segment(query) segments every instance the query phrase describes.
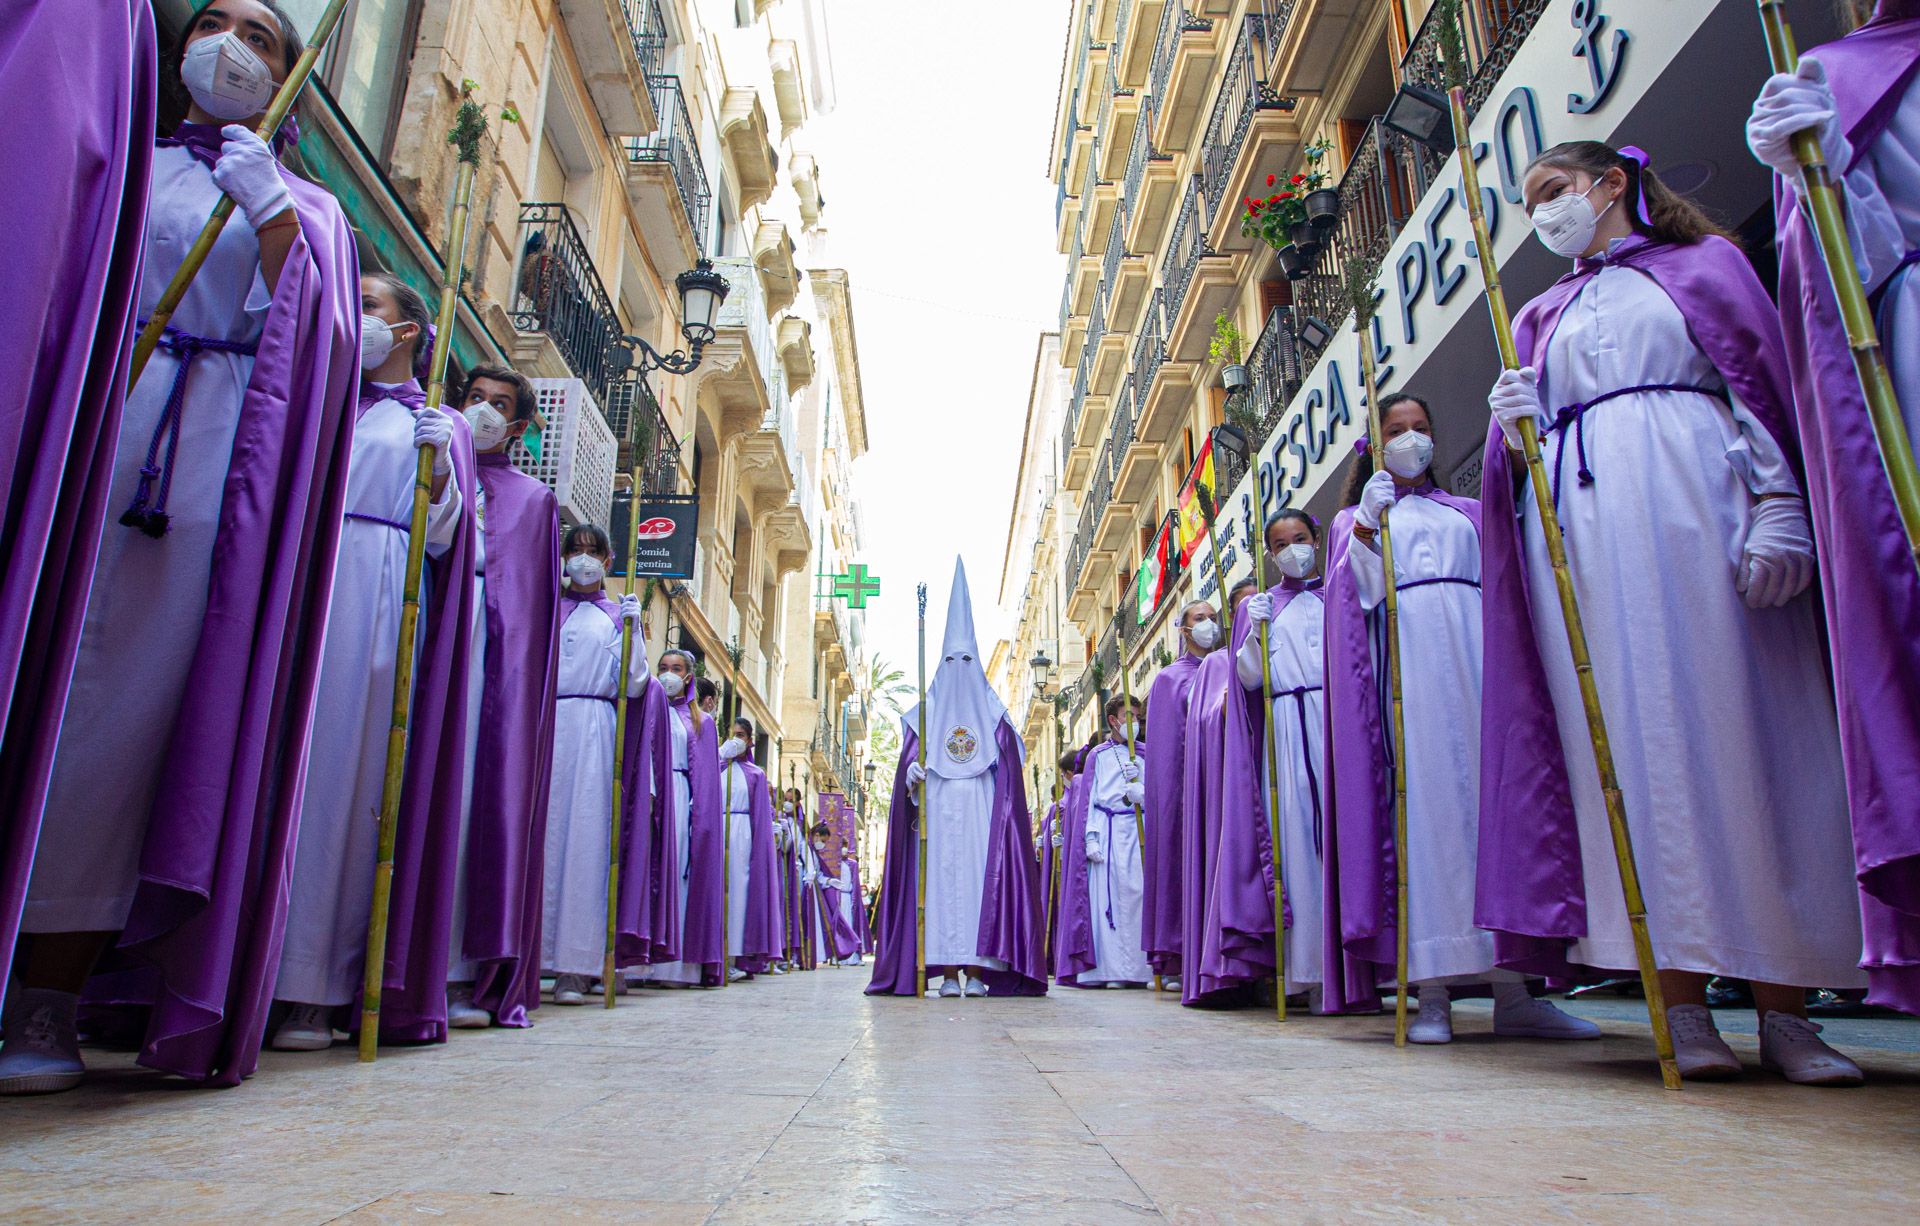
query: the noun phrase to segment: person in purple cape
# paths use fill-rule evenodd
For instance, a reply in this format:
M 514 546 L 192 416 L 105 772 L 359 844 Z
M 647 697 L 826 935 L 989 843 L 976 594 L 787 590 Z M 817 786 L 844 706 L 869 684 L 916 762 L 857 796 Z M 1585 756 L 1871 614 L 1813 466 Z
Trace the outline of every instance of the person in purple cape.
M 649 983 L 684 986 L 717 985 L 720 981 L 722 955 L 722 804 L 717 723 L 698 697 L 693 657 L 678 648 L 661 652 L 655 675 L 670 703 L 668 716 L 670 791 L 662 790 L 668 804 L 662 809 L 654 859 L 660 867 L 655 935 L 669 934 L 642 977 Z
M 772 968 L 774 975 L 802 967 L 804 950 L 800 866 L 800 845 L 804 840 L 800 825 L 802 801 L 798 787 L 789 787 L 784 792 L 780 811 L 774 822 L 776 844 L 779 850 L 782 897 L 783 932 L 781 961 Z
M 780 894 L 776 873 L 771 790 L 765 774 L 753 761 L 754 724 L 743 715 L 734 719 L 729 740 L 720 747 L 723 803 L 729 804 L 727 824 L 729 870 L 727 948 L 732 978 L 745 978 L 768 970 L 780 952 Z
M 1220 626 L 1213 606 L 1204 600 L 1190 601 L 1179 614 L 1180 656 L 1157 674 L 1146 697 L 1146 874 L 1143 901 L 1143 943 L 1151 966 L 1167 991 L 1178 991 L 1181 966 L 1181 849 L 1184 823 L 1181 803 L 1184 769 L 1186 719 L 1191 689 L 1203 658 L 1220 642 Z
M 851 959 L 853 965 L 861 965 L 864 956 L 872 951 L 868 909 L 862 886 L 858 860 L 850 849 L 843 848 L 835 887 L 841 895 L 840 904 L 843 916 L 854 935 L 856 944 Z
M 1129 753 L 1129 737 L 1138 733 L 1139 704 L 1117 695 L 1106 702 L 1102 713 L 1107 735 L 1087 753 L 1081 772 L 1082 785 L 1073 790 L 1064 809 L 1059 939 L 1054 968 L 1056 982 L 1086 988 L 1144 986 L 1151 974 L 1142 940 L 1142 848 L 1136 816 L 1145 800 L 1148 775 L 1140 743 Z
M 838 858 L 834 853 L 835 839 L 831 828 L 824 822 L 817 822 L 812 830 L 808 847 L 804 850 L 806 881 L 813 905 L 811 913 L 816 951 L 835 966 L 858 961 L 859 940 L 845 905 L 845 888 L 839 875 Z
M 1257 739 L 1250 720 L 1260 704 L 1248 704 L 1235 675 L 1235 658 L 1253 628 L 1241 605 L 1257 588 L 1251 575 L 1236 582 L 1227 593 L 1226 607 L 1235 610 L 1228 650 L 1211 652 L 1200 664 L 1189 693 L 1181 799 L 1182 1004 L 1226 1006 L 1250 1002 L 1253 985 L 1273 975 L 1271 865 L 1258 787 Z
M 867 994 L 922 996 L 927 986 L 917 976 L 919 821 L 927 822 L 926 971 L 942 974 L 941 995 L 1042 995 L 1047 987 L 1040 926 L 1041 891 L 1022 776 L 1023 745 L 985 675 L 977 647 L 964 565 L 956 559 L 940 661 L 925 698 L 926 766 L 918 764 L 920 705 L 906 715 L 889 819 L 888 855 L 883 886 L 881 940 Z
M 381 808 L 419 447 L 431 446 L 435 457 L 425 539 L 426 559 L 407 751 L 396 840 L 381 1027 L 383 1036 L 397 1040 L 442 1041 L 446 1027 L 448 951 L 466 767 L 466 716 L 477 524 L 469 491 L 478 484 L 465 420 L 428 406 L 418 380 L 431 358 L 431 315 L 422 296 L 392 274 L 367 273 L 362 280 L 361 364 L 363 376 L 349 470 L 347 495 L 309 753 L 328 768 L 308 772 L 275 998 L 289 1007 L 272 1040 L 278 1051 L 320 1050 L 332 1044 L 334 1014 L 359 996 L 378 849 L 379 824 L 363 819 Z
M 556 1005 L 581 1005 L 605 966 L 609 853 L 615 818 L 611 810 L 623 633 L 633 626 L 626 682 L 628 708 L 622 772 L 621 867 L 615 949 L 617 966 L 644 961 L 649 950 L 646 901 L 653 885 L 649 776 L 665 771 L 665 696 L 650 675 L 639 596 L 629 593 L 613 600 L 604 585 L 613 550 L 607 534 L 595 524 L 579 524 L 565 534 L 562 562 L 565 576 L 551 753 L 553 764 L 542 846 L 538 970 L 554 977 L 553 1000 Z
M 1859 30 L 1803 55 L 1798 75 L 1771 77 L 1756 102 L 1748 126 L 1749 146 L 1779 177 L 1775 190 L 1780 272 L 1778 297 L 1820 567 L 1849 801 L 1870 1001 L 1920 1015 L 1920 583 L 1886 480 L 1828 275 L 1800 199 L 1800 179 L 1790 140 L 1795 132 L 1814 128 L 1844 193 L 1851 243 L 1912 446 L 1920 437 L 1920 119 L 1920 0 L 1882 0 Z
M 1039 860 L 1041 887 L 1043 891 L 1044 949 L 1047 967 L 1053 967 L 1058 957 L 1058 938 L 1061 849 L 1064 845 L 1063 825 L 1068 796 L 1071 792 L 1080 757 L 1080 750 L 1076 749 L 1061 755 L 1057 764 L 1059 794 L 1050 804 L 1041 825 Z
M 1260 783 L 1258 811 L 1268 831 L 1268 856 L 1274 827 L 1280 831 L 1288 930 L 1284 989 L 1290 996 L 1304 993 L 1311 1012 L 1324 1009 L 1321 904 L 1323 794 L 1331 785 L 1325 757 L 1323 605 L 1318 523 L 1305 511 L 1285 508 L 1269 518 L 1264 531 L 1264 573 L 1282 576 L 1275 585 L 1248 598 L 1244 611 L 1251 624 L 1235 660 L 1238 681 L 1246 692 Z M 1262 714 L 1256 696 L 1270 680 L 1273 695 L 1271 711 Z M 1269 659 L 1263 676 L 1259 628 L 1267 625 Z M 1278 818 L 1272 818 L 1268 804 L 1276 798 Z M 1273 761 L 1268 758 L 1268 735 L 1273 741 Z
M 1598 1039 L 1599 1028 L 1531 995 L 1521 974 L 1497 968 L 1493 936 L 1475 925 L 1475 877 L 1479 836 L 1482 661 L 1479 502 L 1442 492 L 1432 481 L 1432 414 L 1424 399 L 1404 391 L 1384 396 L 1380 405 L 1384 469 L 1375 473 L 1368 450 L 1353 457 L 1344 497 L 1350 505 L 1337 516 L 1331 535 L 1334 563 L 1327 586 L 1329 718 L 1333 748 L 1326 913 L 1341 946 L 1334 958 L 1335 1007 L 1372 1009 L 1378 1000 L 1372 981 L 1392 977 L 1396 960 L 1395 789 L 1401 777 L 1407 794 L 1408 986 L 1420 1005 L 1406 1037 L 1419 1045 L 1451 1042 L 1451 987 L 1466 983 L 1492 982 L 1495 1035 L 1552 1039 Z M 1378 534 L 1389 510 L 1398 608 L 1398 651 L 1405 738 L 1405 763 L 1393 762 L 1391 696 L 1386 661 L 1385 576 Z
M 1811 585 L 1815 556 L 1799 469 L 1779 316 L 1738 248 L 1653 173 L 1642 150 L 1581 141 L 1544 150 L 1524 172 L 1524 201 L 1538 238 L 1576 267 L 1519 313 L 1514 334 L 1523 368 L 1503 372 L 1493 389 L 1482 493 L 1485 650 L 1478 923 L 1496 934 L 1502 966 L 1540 973 L 1637 965 L 1607 815 L 1534 495 L 1513 450 L 1522 419 L 1539 421 L 1601 706 L 1606 719 L 1680 1070 L 1695 1079 L 1737 1076 L 1741 1064 L 1719 1036 L 1704 998 L 1709 975 L 1741 977 L 1753 983 L 1763 1065 L 1803 1084 L 1857 1084 L 1859 1068 L 1825 1044 L 1805 1017 L 1805 986 L 1861 987 L 1861 931 L 1837 727 Z
M 0 575 L 0 854 L 0 999 L 4 996 L 102 529 L 106 522 L 141 274 L 157 86 L 155 38 L 150 0 L 81 6 L 26 0 L 11 7 L 8 30 L 0 39 L 0 101 L 9 115 L 36 117 L 0 127 L 0 166 L 35 168 L 34 190 L 13 193 L 9 215 L 9 286 L 0 314 L 0 368 L 12 390 L 0 412 L 0 555 L 10 560 Z
M 0 1093 L 62 1091 L 82 1078 L 75 1005 L 85 985 L 92 1024 L 140 1034 L 140 1063 L 204 1083 L 235 1085 L 256 1067 L 278 957 L 326 613 L 346 488 L 360 322 L 358 267 L 350 228 L 332 195 L 286 171 L 251 130 L 301 49 L 298 31 L 282 10 L 261 0 L 212 0 L 189 21 L 180 58 L 166 70 L 192 97 L 187 121 L 153 152 L 139 312 L 151 310 L 224 190 L 238 205 L 123 408 L 103 532 L 29 884 L 0 1069 Z
M 537 402 L 531 382 L 510 367 L 478 366 L 469 371 L 460 404 L 474 440 L 477 462 L 475 572 L 467 703 L 467 769 L 449 951 L 448 1025 L 455 1028 L 524 1027 L 540 1001 L 539 946 L 544 847 L 553 752 L 558 629 L 563 603 L 553 579 L 553 561 L 562 554 L 557 500 L 547 485 L 514 467 L 507 453 L 534 418 Z

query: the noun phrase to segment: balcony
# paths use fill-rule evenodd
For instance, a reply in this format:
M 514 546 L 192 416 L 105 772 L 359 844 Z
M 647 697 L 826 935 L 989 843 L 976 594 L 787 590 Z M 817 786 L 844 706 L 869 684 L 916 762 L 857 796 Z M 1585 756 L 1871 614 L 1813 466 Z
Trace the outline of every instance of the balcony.
M 1104 137 L 1096 136 L 1093 151 L 1088 160 L 1082 187 L 1079 226 L 1079 238 L 1084 247 L 1091 248 L 1094 259 L 1093 271 L 1097 271 L 1098 247 L 1093 247 L 1106 233 L 1119 206 L 1119 185 L 1117 181 L 1101 177 L 1099 173 Z
M 1236 286 L 1234 259 L 1213 249 L 1207 234 L 1207 214 L 1200 175 L 1191 177 L 1162 266 L 1168 356 L 1181 361 L 1196 361 L 1206 353 L 1214 316 L 1233 302 Z
M 1295 283 L 1295 302 L 1337 329 L 1351 310 L 1343 288 L 1345 261 L 1358 255 L 1376 263 L 1384 257 L 1429 186 L 1438 168 L 1424 149 L 1386 128 L 1376 117 L 1350 159 L 1339 182 L 1340 216 L 1337 229 L 1327 241 L 1309 276 Z
M 803 226 L 809 228 L 818 224 L 824 207 L 824 198 L 820 187 L 817 161 L 811 153 L 796 153 L 791 162 L 790 175 L 797 198 Z
M 690 267 L 705 249 L 711 190 L 678 77 L 656 75 L 649 84 L 660 119 L 659 128 L 647 137 L 625 140 L 628 163 L 625 187 L 641 233 L 651 246 L 657 236 L 670 236 L 677 247 L 668 253 L 678 258 L 661 261 L 676 268 Z
M 1261 0 L 1263 9 L 1290 8 L 1291 20 L 1268 43 L 1270 74 L 1268 78 L 1277 89 L 1290 96 L 1323 95 L 1341 69 L 1352 62 L 1352 40 L 1366 31 L 1368 11 L 1376 7 L 1361 0 Z
M 1278 3 L 1279 14 L 1269 17 L 1254 15 L 1245 17 L 1228 61 L 1202 145 L 1203 194 L 1211 209 L 1210 240 L 1216 251 L 1249 251 L 1256 240 L 1240 233 L 1241 198 L 1253 193 L 1269 173 L 1289 170 L 1303 140 L 1294 99 L 1280 96 L 1266 80 L 1267 50 L 1287 25 L 1288 7 Z
M 1135 429 L 1143 441 L 1156 445 L 1165 443 L 1184 422 L 1191 391 L 1198 376 L 1199 366 L 1192 362 L 1168 362 L 1165 344 L 1164 290 L 1154 292 L 1135 344 L 1132 377 L 1137 420 Z
M 1144 95 L 1132 88 L 1108 93 L 1102 103 L 1096 125 L 1100 140 L 1099 155 L 1100 160 L 1099 175 L 1101 179 L 1116 182 L 1124 177 L 1126 166 L 1125 160 L 1131 148 L 1133 136 L 1142 107 Z
M 762 220 L 755 232 L 753 243 L 753 261 L 761 283 L 766 310 L 770 319 L 791 305 L 797 296 L 800 274 L 795 261 L 795 246 L 783 222 Z
M 1213 82 L 1214 70 L 1219 57 L 1213 21 L 1190 14 L 1183 5 L 1167 4 L 1151 71 L 1150 90 L 1155 100 L 1153 142 L 1156 148 L 1170 152 L 1185 152 L 1195 138 Z
M 1135 125 L 1120 194 L 1120 205 L 1128 250 L 1149 251 L 1157 248 L 1178 197 L 1179 177 L 1176 160 L 1153 147 L 1151 135 L 1154 100 L 1148 97 L 1141 120 Z
M 780 319 L 775 336 L 777 351 L 787 378 L 788 387 L 796 393 L 811 383 L 816 373 L 816 359 L 811 343 L 811 323 L 795 315 Z
M 777 178 L 778 156 L 770 140 L 767 118 L 757 92 L 749 88 L 733 87 L 726 90 L 721 101 L 718 124 L 720 139 L 740 195 L 739 206 L 742 213 L 771 199 Z
M 1124 219 L 1116 215 L 1104 242 L 1101 266 L 1101 286 L 1107 300 L 1106 325 L 1113 333 L 1128 334 L 1133 331 L 1147 296 L 1149 272 L 1144 256 L 1134 254 L 1126 241 Z
M 776 109 L 780 117 L 783 140 L 806 121 L 807 111 L 800 56 L 796 43 L 790 39 L 775 39 L 768 45 L 768 56 L 774 87 Z
M 1060 313 L 1060 327 L 1062 338 L 1060 361 L 1063 365 L 1070 366 L 1078 363 L 1086 338 L 1086 318 L 1090 310 L 1090 300 L 1082 298 L 1080 270 L 1083 263 L 1084 249 L 1080 236 L 1076 233 L 1068 255 Z
M 609 384 L 604 401 L 608 423 L 619 442 L 620 454 L 618 463 L 620 474 L 629 476 L 636 462 L 636 453 L 642 469 L 641 486 L 643 494 L 678 492 L 680 448 L 650 386 L 630 370 L 628 375 Z M 625 489 L 621 476 L 616 476 L 616 484 Z
M 1138 503 L 1151 489 L 1159 464 L 1158 448 L 1140 438 L 1137 430 L 1139 401 L 1136 379 L 1130 374 L 1115 401 L 1113 431 L 1114 451 L 1113 468 L 1116 497 L 1128 503 Z
M 1118 480 L 1126 456 L 1134 442 L 1131 387 L 1128 383 L 1115 399 L 1111 428 L 1102 455 L 1105 462 L 1106 485 L 1109 492 L 1107 513 L 1098 525 L 1094 548 L 1123 555 L 1135 548 L 1132 529 L 1135 502 Z
M 1102 248 L 1089 248 L 1086 240 L 1090 238 L 1096 240 L 1101 236 L 1097 233 L 1084 236 L 1077 236 L 1066 267 L 1071 295 L 1072 315 L 1091 315 L 1100 282 Z
M 1464 55 L 1469 81 L 1465 91 L 1470 112 L 1476 112 L 1547 6 L 1547 0 L 1462 0 L 1460 7 Z M 1401 66 L 1401 78 L 1444 90 L 1437 10 L 1431 10 L 1412 40 Z
M 755 457 L 741 456 L 743 479 L 777 488 L 783 501 L 793 482 L 793 416 L 788 401 L 787 378 L 767 315 L 756 267 L 743 257 L 715 258 L 715 269 L 728 278 L 732 288 L 716 319 L 716 338 L 707 348 L 703 389 L 710 384 L 721 412 L 720 431 L 723 440 L 736 434 L 748 435 Z
M 516 344 L 515 361 L 533 374 L 562 376 L 538 359 L 544 342 L 549 342 L 568 371 L 584 382 L 597 403 L 604 400 L 610 377 L 607 355 L 612 342 L 622 334 L 613 305 L 593 265 L 591 257 L 564 204 L 556 202 L 522 202 L 519 213 L 521 258 L 509 319 L 531 352 Z
M 1128 13 L 1123 24 L 1117 28 L 1110 60 L 1115 81 L 1121 87 L 1140 89 L 1148 84 L 1161 19 L 1168 5 L 1165 0 L 1131 0 Z
M 616 137 L 641 137 L 653 132 L 659 120 L 647 86 L 648 74 L 657 71 L 665 40 L 665 25 L 657 0 L 559 0 L 558 6 L 566 24 L 584 82 L 606 132 Z

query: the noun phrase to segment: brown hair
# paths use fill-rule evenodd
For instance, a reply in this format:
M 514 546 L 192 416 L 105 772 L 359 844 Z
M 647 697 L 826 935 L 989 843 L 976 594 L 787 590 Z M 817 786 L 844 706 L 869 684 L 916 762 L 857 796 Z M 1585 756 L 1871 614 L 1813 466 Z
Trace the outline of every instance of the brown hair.
M 1346 507 L 1358 505 L 1364 487 L 1374 472 L 1371 447 L 1363 447 L 1350 462 L 1339 500 L 1339 506 Z M 1420 407 L 1427 419 L 1429 431 L 1433 428 L 1433 414 L 1429 403 L 1421 396 L 1405 391 L 1384 394 L 1379 407 L 1383 428 L 1386 415 L 1400 403 L 1411 402 Z
M 395 274 L 378 270 L 362 270 L 362 278 L 381 284 L 394 299 L 402 321 L 416 325 L 416 334 L 410 343 L 412 350 L 411 367 L 416 375 L 424 377 L 426 360 L 431 356 L 426 345 L 433 322 L 433 317 L 422 294 Z
M 511 386 L 515 392 L 514 422 L 532 420 L 537 408 L 536 393 L 529 379 L 509 366 L 484 364 L 475 366 L 467 372 L 466 383 L 461 395 L 463 401 L 477 379 L 485 379 Z
M 1141 705 L 1138 700 L 1119 695 L 1109 698 L 1103 707 L 1103 720 L 1111 720 L 1123 710 L 1130 708 L 1138 710 Z
M 1552 146 L 1535 157 L 1527 166 L 1527 174 L 1541 166 L 1585 173 L 1596 179 L 1618 167 L 1625 175 L 1627 187 L 1619 202 L 1635 231 L 1661 241 L 1684 246 L 1714 235 L 1737 241 L 1693 202 L 1667 188 L 1654 172 L 1605 143 L 1594 141 L 1572 141 Z M 1644 197 L 1648 222 L 1640 219 L 1639 201 Z

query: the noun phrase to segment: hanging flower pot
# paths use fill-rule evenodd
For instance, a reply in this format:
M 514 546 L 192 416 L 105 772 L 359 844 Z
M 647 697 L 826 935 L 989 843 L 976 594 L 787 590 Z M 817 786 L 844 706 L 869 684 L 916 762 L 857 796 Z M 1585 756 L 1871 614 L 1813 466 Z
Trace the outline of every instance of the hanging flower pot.
M 1276 256 L 1283 276 L 1289 280 L 1298 280 L 1308 275 L 1309 262 L 1295 244 L 1289 243 L 1276 249 Z
M 1303 221 L 1291 224 L 1288 235 L 1292 245 L 1299 249 L 1302 259 L 1310 265 L 1318 258 L 1322 247 L 1321 235 L 1308 223 Z
M 1223 366 L 1222 375 L 1223 385 L 1230 395 L 1247 389 L 1251 382 L 1249 374 L 1244 364 L 1235 363 Z
M 1308 192 L 1305 198 L 1305 211 L 1309 222 L 1314 229 L 1324 232 L 1330 230 L 1337 224 L 1339 217 L 1339 192 L 1332 188 L 1321 188 Z

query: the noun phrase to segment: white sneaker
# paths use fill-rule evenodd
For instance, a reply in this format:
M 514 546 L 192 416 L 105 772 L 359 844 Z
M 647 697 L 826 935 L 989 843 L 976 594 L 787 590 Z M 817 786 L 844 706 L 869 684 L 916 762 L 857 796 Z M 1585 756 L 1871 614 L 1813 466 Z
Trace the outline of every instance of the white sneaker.
M 736 983 L 744 981 L 748 978 L 748 973 L 737 968 L 729 968 L 727 979 L 729 983 Z
M 1822 1027 L 1801 1017 L 1772 1010 L 1767 1014 L 1761 1030 L 1760 1042 L 1762 1067 L 1779 1073 L 1792 1083 L 1821 1086 L 1856 1086 L 1864 1083 L 1864 1073 L 1854 1062 L 1828 1045 L 1818 1036 Z
M 784 964 L 775 964 L 769 968 L 768 974 L 776 976 L 780 976 L 788 973 Z
M 961 984 L 951 976 L 943 978 L 938 994 L 942 998 L 960 998 L 964 993 Z
M 1668 1026 L 1675 1050 L 1677 1068 L 1683 1079 L 1705 1081 L 1724 1080 L 1739 1076 L 1742 1070 L 1739 1060 L 1717 1031 L 1711 1012 L 1704 1005 L 1684 1004 L 1669 1007 L 1667 1011 Z
M 1435 1005 L 1422 1002 L 1417 1014 L 1409 1023 L 1407 1037 L 1409 1044 L 1438 1045 L 1450 1043 L 1452 1036 L 1450 1004 Z
M 1516 1000 L 1498 1001 L 1494 1011 L 1493 1028 L 1496 1036 L 1559 1040 L 1596 1040 L 1602 1038 L 1602 1031 L 1596 1024 L 1566 1013 L 1545 999 L 1524 995 Z
M 450 984 L 448 998 L 448 1024 L 451 1029 L 487 1029 L 491 1024 L 491 1016 L 473 1003 L 473 984 Z
M 1177 976 L 1163 977 L 1161 984 L 1162 991 L 1176 993 L 1181 990 L 1181 979 Z
M 275 1033 L 271 1046 L 277 1051 L 317 1051 L 329 1048 L 334 1040 L 331 1022 L 333 1006 L 308 1004 L 293 1002 L 285 1019 Z
M 562 974 L 556 977 L 552 993 L 553 1004 L 567 1006 L 578 1006 L 584 1004 L 588 983 L 585 975 Z
M 971 975 L 965 977 L 964 994 L 968 997 L 984 997 L 989 993 L 985 981 Z
M 17 993 L 5 1018 L 6 1039 L 0 1049 L 0 1096 L 42 1094 L 66 1091 L 80 1084 L 86 1067 L 79 1054 L 75 1018 L 78 994 L 42 989 L 21 988 Z

